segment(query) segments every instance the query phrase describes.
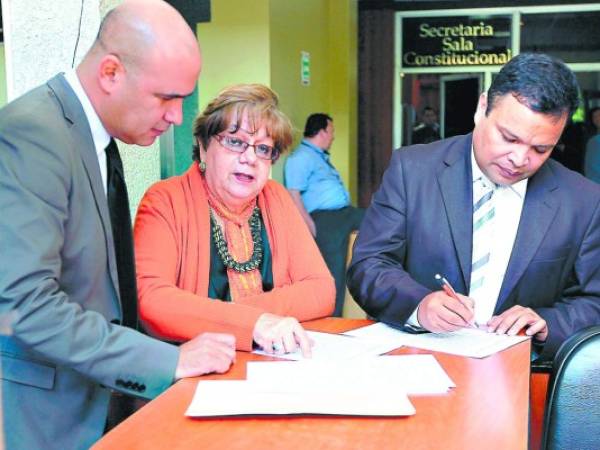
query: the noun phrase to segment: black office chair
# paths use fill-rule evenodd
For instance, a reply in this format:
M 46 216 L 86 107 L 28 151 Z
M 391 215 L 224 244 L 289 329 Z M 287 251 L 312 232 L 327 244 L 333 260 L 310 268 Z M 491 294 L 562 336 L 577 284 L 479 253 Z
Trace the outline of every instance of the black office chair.
M 554 360 L 552 374 L 549 382 L 545 416 L 542 449 L 569 449 L 577 450 L 596 449 L 600 448 L 600 326 L 594 326 L 581 331 L 570 338 L 561 346 Z

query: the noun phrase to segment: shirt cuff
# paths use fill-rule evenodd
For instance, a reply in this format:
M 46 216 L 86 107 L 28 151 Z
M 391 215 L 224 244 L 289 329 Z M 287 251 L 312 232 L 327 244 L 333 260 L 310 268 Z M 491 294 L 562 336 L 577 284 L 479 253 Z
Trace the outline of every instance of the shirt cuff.
M 411 315 L 407 320 L 405 324 L 405 325 L 410 327 L 416 330 L 424 330 L 424 328 L 422 327 L 418 321 L 418 312 L 420 304 L 415 309 Z

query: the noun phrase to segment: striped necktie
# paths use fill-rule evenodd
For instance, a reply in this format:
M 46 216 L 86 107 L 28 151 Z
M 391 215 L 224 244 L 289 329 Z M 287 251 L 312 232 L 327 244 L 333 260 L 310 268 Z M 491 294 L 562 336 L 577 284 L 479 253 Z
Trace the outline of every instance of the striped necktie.
M 477 300 L 485 297 L 486 293 L 484 288 L 487 272 L 490 267 L 490 263 L 492 242 L 493 220 L 495 215 L 495 211 L 493 199 L 494 189 L 496 187 L 481 177 L 474 182 L 473 189 L 474 194 L 473 215 L 473 239 L 471 273 L 469 296 L 474 299 L 476 307 L 476 322 L 477 320 Z

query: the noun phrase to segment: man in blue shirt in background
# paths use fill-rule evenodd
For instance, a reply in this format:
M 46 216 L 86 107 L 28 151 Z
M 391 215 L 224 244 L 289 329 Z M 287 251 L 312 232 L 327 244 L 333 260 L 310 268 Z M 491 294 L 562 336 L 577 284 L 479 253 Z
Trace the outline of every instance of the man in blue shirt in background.
M 285 165 L 285 184 L 316 241 L 326 263 L 335 279 L 336 287 L 336 304 L 334 316 L 341 316 L 343 307 L 345 288 L 346 256 L 348 244 L 348 237 L 351 231 L 358 229 L 364 215 L 364 209 L 351 206 L 349 193 L 344 186 L 339 173 L 331 163 L 329 149 L 334 139 L 335 132 L 332 118 L 328 114 L 316 113 L 308 117 L 304 132 L 304 138 L 301 143 L 288 158 Z

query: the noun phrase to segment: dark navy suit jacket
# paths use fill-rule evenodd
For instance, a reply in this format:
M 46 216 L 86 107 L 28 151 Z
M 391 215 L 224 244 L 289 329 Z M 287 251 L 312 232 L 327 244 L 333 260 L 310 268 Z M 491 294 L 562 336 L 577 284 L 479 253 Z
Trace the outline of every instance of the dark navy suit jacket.
M 437 288 L 434 278 L 435 273 L 443 273 L 459 293 L 468 294 L 472 247 L 472 177 L 470 152 L 473 138 L 470 134 L 423 145 L 418 145 L 396 150 L 362 223 L 348 274 L 348 285 L 351 293 L 369 315 L 391 325 L 402 326 L 423 298 Z M 579 329 L 600 323 L 600 187 L 550 158 L 529 181 L 516 239 L 495 310 L 497 314 L 517 304 L 532 308 L 548 322 L 549 334 L 541 356 L 551 357 L 565 339 Z

